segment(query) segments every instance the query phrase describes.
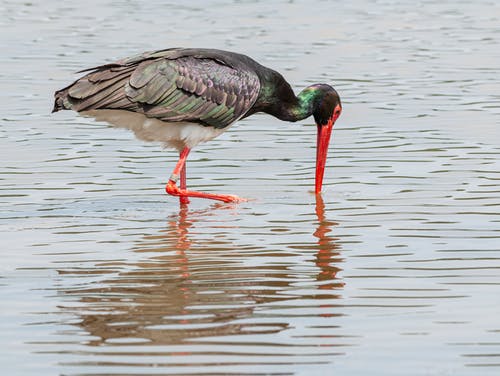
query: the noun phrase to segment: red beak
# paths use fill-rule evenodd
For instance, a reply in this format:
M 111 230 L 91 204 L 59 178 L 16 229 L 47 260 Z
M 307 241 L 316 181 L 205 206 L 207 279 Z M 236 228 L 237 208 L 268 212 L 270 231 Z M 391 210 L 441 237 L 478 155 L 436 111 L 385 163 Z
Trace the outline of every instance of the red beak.
M 321 192 L 323 180 L 324 172 L 331 135 L 334 123 L 333 118 L 325 125 L 318 125 L 317 142 L 316 165 L 315 188 L 315 193 L 317 194 Z
M 326 125 L 317 124 L 318 131 L 317 136 L 317 145 L 316 166 L 315 189 L 315 193 L 318 194 L 321 192 L 326 161 L 332 130 L 336 120 L 340 116 L 342 109 L 339 103 L 335 108 L 334 112 L 332 116 Z

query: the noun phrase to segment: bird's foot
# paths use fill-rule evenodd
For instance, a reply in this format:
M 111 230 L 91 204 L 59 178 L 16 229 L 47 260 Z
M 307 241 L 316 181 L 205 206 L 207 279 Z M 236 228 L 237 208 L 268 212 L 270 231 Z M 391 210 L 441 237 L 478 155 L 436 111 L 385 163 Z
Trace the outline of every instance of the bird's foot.
M 228 203 L 240 203 L 249 201 L 248 199 L 242 198 L 238 196 L 234 195 L 225 195 L 219 194 L 221 195 L 216 195 L 220 197 L 221 197 L 221 201 Z
M 166 190 L 167 194 L 180 197 L 181 203 L 189 203 L 188 197 L 192 197 L 203 198 L 221 201 L 228 203 L 239 203 L 249 201 L 235 195 L 223 194 L 217 194 L 186 190 L 187 189 L 180 189 L 173 180 L 169 180 L 166 186 Z

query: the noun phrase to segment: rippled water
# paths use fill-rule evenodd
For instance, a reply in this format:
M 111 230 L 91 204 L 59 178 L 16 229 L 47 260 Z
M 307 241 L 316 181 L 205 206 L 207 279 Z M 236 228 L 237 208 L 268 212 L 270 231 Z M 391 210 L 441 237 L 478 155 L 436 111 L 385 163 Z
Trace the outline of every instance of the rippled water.
M 0 201 L 2 260 L 0 271 L 0 338 L 2 373 L 14 375 L 496 375 L 500 374 L 500 98 L 498 80 L 500 69 L 500 5 L 494 1 L 393 1 L 309 2 L 207 1 L 183 2 L 93 1 L 66 3 L 51 0 L 42 2 L 3 1 L 0 5 L 1 70 Z M 53 91 L 69 83 L 77 70 L 143 51 L 172 46 L 215 47 L 243 52 L 282 72 L 297 90 L 315 81 L 332 82 L 343 98 L 344 112 L 334 131 L 323 194 L 317 201 L 313 194 L 315 135 L 312 119 L 291 125 L 260 114 L 244 120 L 220 138 L 197 148 L 188 161 L 188 185 L 197 189 L 237 194 L 254 200 L 234 206 L 193 199 L 189 208 L 180 208 L 177 200 L 164 195 L 163 187 L 176 161 L 175 153 L 135 139 L 132 133 L 68 112 L 50 114 Z

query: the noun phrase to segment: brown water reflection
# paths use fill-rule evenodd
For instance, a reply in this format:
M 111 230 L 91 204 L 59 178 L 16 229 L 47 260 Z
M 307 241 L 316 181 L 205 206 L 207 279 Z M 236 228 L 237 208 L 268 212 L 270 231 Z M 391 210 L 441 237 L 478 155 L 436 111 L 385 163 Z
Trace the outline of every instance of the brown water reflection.
M 339 298 L 343 283 L 337 276 L 342 262 L 340 247 L 332 233 L 337 223 L 325 218 L 323 198 L 318 194 L 316 204 L 317 225 L 313 234 L 318 243 L 294 245 L 300 249 L 317 248 L 313 261 L 316 268 L 316 285 L 320 293 L 312 293 L 310 289 L 296 295 L 296 275 L 290 272 L 294 268 L 293 261 L 255 265 L 251 267 L 243 265 L 261 257 L 284 257 L 283 251 L 259 253 L 259 249 L 237 249 L 227 234 L 239 226 L 230 224 L 211 238 L 199 238 L 196 233 L 198 222 L 209 220 L 214 213 L 233 209 L 226 204 L 216 204 L 204 210 L 190 210 L 188 206 L 181 205 L 178 213 L 167 220 L 166 228 L 158 234 L 145 236 L 134 245 L 133 251 L 146 257 L 135 263 L 109 262 L 94 265 L 88 272 L 94 274 L 101 269 L 109 270 L 124 269 L 111 277 L 92 283 L 65 289 L 59 292 L 72 302 L 60 310 L 77 318 L 77 326 L 92 339 L 84 343 L 86 349 L 82 354 L 97 356 L 104 353 L 88 349 L 104 346 L 108 349 L 105 354 L 112 355 L 115 347 L 132 346 L 131 352 L 120 351 L 114 355 L 151 356 L 151 350 L 160 347 L 164 350 L 154 355 L 167 356 L 157 360 L 146 359 L 140 362 L 141 366 L 179 366 L 179 362 L 191 369 L 203 365 L 247 364 L 249 356 L 267 356 L 270 360 L 258 364 L 318 364 L 332 361 L 323 357 L 343 353 L 328 351 L 314 352 L 312 358 L 302 351 L 302 347 L 327 346 L 323 335 L 316 336 L 316 341 L 303 346 L 283 339 L 276 341 L 273 336 L 290 328 L 291 321 L 280 317 L 286 307 L 292 307 L 294 300 L 307 300 L 321 310 L 320 316 L 325 318 L 337 315 L 334 301 Z M 94 358 L 85 358 L 64 365 L 91 366 L 102 363 Z M 65 279 L 80 276 L 86 271 L 69 269 L 58 271 Z M 205 343 L 204 339 L 217 345 L 209 350 L 198 350 L 195 345 Z M 208 355 L 231 355 L 230 361 L 218 357 L 200 361 L 199 356 Z M 262 335 L 270 346 L 267 353 L 252 349 L 262 345 Z M 185 362 L 178 359 L 172 362 L 168 355 L 180 355 L 185 355 Z M 129 360 L 111 362 L 114 366 L 127 366 Z M 185 350 L 168 350 L 170 347 L 188 345 Z M 283 354 L 283 347 L 297 348 Z M 312 315 L 309 310 L 298 317 Z M 285 356 L 289 360 L 276 360 Z M 235 351 L 231 345 L 238 345 Z

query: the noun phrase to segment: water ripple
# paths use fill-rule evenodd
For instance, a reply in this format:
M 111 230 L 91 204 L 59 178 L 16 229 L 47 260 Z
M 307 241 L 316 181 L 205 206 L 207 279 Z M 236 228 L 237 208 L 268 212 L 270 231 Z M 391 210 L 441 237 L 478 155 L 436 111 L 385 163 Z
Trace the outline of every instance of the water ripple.
M 490 1 L 461 2 L 357 1 L 343 4 L 294 2 L 193 2 L 188 5 L 162 2 L 94 1 L 66 5 L 53 1 L 23 3 L 7 0 L 0 5 L 0 33 L 4 38 L 0 76 L 3 86 L 0 126 L 0 227 L 3 249 L 0 279 L 2 307 L 0 324 L 5 373 L 29 375 L 223 375 L 408 374 L 498 375 L 500 340 L 498 293 L 500 260 L 499 238 L 500 166 L 499 130 L 500 100 L 498 93 L 499 5 Z M 177 158 L 159 144 L 138 142 L 130 132 L 67 112 L 50 115 L 52 92 L 73 80 L 75 71 L 146 50 L 180 45 L 216 47 L 243 52 L 282 72 L 297 90 L 316 82 L 332 82 L 342 96 L 344 112 L 334 131 L 322 197 L 312 195 L 316 135 L 312 119 L 291 125 L 260 114 L 243 120 L 223 136 L 194 150 L 188 162 L 189 185 L 195 189 L 235 193 L 255 200 L 239 205 L 213 204 L 194 199 L 188 210 L 164 195 L 163 187 Z

